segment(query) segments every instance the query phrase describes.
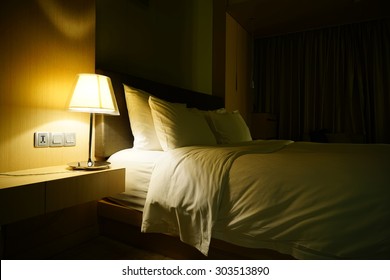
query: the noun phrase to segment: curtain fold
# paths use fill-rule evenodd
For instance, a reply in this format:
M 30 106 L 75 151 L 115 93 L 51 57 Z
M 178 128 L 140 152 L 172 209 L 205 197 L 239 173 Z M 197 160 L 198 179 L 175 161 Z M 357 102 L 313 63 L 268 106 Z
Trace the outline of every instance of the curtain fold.
M 390 143 L 390 19 L 383 19 L 368 22 L 353 24 L 274 37 L 259 39 L 255 40 L 254 65 L 255 97 L 254 112 L 264 112 L 277 114 L 279 118 L 279 138 L 298 140 L 309 140 L 312 132 L 325 131 L 330 135 L 348 135 L 351 141 L 371 143 Z

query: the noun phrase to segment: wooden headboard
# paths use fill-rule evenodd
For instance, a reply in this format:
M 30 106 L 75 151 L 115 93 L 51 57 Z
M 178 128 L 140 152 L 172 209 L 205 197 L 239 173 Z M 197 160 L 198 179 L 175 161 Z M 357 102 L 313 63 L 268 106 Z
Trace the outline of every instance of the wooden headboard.
M 98 158 L 106 158 L 120 150 L 132 147 L 134 138 L 131 132 L 123 85 L 124 84 L 146 91 L 157 97 L 171 102 L 186 103 L 188 107 L 204 110 L 211 110 L 224 107 L 224 102 L 223 98 L 180 88 L 155 82 L 121 73 L 113 71 L 97 69 L 95 73 L 109 76 L 111 80 L 120 112 L 120 116 L 95 115 L 95 156 Z

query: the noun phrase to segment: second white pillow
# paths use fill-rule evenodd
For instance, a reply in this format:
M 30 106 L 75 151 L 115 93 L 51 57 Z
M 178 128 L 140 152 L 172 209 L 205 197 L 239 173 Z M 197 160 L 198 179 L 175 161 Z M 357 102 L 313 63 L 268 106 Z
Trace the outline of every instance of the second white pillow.
M 149 103 L 151 110 L 154 124 L 159 141 L 164 151 L 169 150 L 184 146 L 199 145 L 216 145 L 216 140 L 204 116 L 193 110 L 190 110 L 181 104 L 172 103 L 150 96 L 149 99 Z

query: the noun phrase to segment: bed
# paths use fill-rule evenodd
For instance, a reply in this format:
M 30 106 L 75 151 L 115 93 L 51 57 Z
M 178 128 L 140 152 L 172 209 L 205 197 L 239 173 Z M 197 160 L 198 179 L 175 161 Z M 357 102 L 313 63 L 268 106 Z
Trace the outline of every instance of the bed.
M 225 112 L 223 99 L 160 84 L 113 72 L 100 70 L 96 72 L 111 77 L 122 117 L 110 117 L 102 116 L 96 120 L 96 153 L 99 157 L 106 158 L 114 165 L 126 166 L 126 192 L 99 202 L 98 210 L 101 228 L 103 234 L 177 258 L 284 259 L 390 259 L 390 144 L 328 144 L 290 141 L 286 140 L 252 140 L 249 131 L 239 112 Z M 149 111 L 145 117 L 145 107 Z

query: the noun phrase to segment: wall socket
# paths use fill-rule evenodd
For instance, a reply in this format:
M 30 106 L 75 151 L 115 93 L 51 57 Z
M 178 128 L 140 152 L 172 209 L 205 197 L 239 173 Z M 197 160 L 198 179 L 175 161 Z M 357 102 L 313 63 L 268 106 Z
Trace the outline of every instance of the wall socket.
M 35 132 L 34 135 L 34 146 L 37 147 L 49 147 L 49 133 L 47 132 Z
M 61 147 L 65 146 L 66 147 L 75 146 L 76 144 L 76 134 L 73 132 L 68 133 L 56 132 L 35 132 L 34 135 L 34 147 Z

